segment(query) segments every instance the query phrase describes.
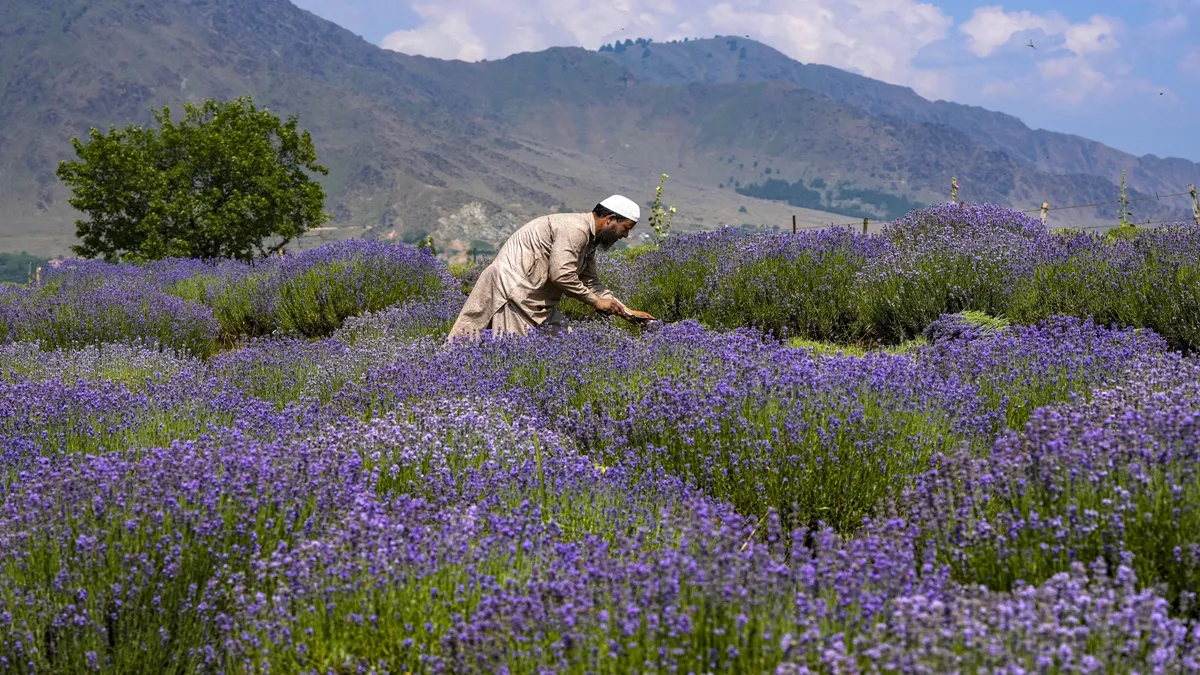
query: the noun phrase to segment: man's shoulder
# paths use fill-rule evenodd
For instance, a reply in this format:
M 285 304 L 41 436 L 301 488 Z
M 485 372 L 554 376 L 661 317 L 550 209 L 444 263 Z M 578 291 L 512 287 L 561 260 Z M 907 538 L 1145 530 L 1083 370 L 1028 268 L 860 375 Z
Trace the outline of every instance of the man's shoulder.
M 561 216 L 560 223 L 564 226 L 586 232 L 590 234 L 594 227 L 594 221 L 592 213 L 588 212 L 582 212 L 578 213 L 565 213 L 556 215 Z
M 556 213 L 540 215 L 524 223 L 522 227 L 532 227 L 548 225 L 556 228 L 565 226 L 570 227 L 577 226 L 581 226 L 586 230 L 591 224 L 592 213 L 588 212 L 581 212 L 579 213 Z
M 589 212 L 580 212 L 576 213 L 559 213 L 549 214 L 547 217 L 557 224 L 582 224 L 586 226 L 590 221 L 592 214 Z

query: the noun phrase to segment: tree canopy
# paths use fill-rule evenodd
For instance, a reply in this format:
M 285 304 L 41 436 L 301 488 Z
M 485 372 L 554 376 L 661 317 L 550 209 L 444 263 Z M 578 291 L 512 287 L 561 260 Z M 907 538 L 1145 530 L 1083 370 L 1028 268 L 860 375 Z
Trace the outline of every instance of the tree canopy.
M 74 189 L 70 204 L 89 217 L 75 222 L 80 243 L 71 249 L 85 258 L 147 260 L 171 257 L 251 259 L 281 251 L 291 240 L 331 218 L 323 210 L 325 194 L 320 184 L 310 178 L 306 171 L 328 175 L 328 169 L 319 165 L 310 133 L 298 131 L 298 120 L 294 115 L 284 122 L 247 96 L 233 101 L 207 100 L 201 105 L 186 103 L 183 120 L 174 121 L 168 107 L 153 111 L 158 130 L 134 125 L 104 133 L 91 127 L 87 144 L 71 138 L 78 160 L 61 162 L 56 175 Z

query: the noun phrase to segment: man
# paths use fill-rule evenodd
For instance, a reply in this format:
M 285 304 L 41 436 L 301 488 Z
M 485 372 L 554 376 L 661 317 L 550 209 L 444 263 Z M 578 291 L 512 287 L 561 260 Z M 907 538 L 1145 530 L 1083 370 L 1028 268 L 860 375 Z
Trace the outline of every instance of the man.
M 654 319 L 649 314 L 628 309 L 607 289 L 600 284 L 595 265 L 595 253 L 598 246 L 607 249 L 629 234 L 641 215 L 638 205 L 622 195 L 613 195 L 596 205 L 591 212 L 547 215 L 532 220 L 517 230 L 500 249 L 496 258 L 481 274 L 449 334 L 448 340 L 477 335 L 482 329 L 491 329 L 495 333 L 513 333 L 524 336 L 531 328 L 546 327 L 559 330 L 567 323 L 557 306 L 563 294 L 575 298 L 606 315 L 620 315 L 630 320 L 643 321 Z

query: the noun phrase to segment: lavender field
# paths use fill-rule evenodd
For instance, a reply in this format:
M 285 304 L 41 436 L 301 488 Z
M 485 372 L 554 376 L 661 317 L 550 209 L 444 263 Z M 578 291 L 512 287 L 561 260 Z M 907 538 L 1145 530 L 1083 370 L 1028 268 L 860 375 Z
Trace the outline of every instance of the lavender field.
M 1200 361 L 1200 231 L 1180 224 L 1117 240 L 1095 234 L 1049 232 L 1034 218 L 993 206 L 946 204 L 916 212 L 874 236 L 835 231 L 753 236 L 729 230 L 671 237 L 657 249 L 604 255 L 601 274 L 622 300 L 666 320 L 652 329 L 587 315 L 576 303 L 572 333 L 447 344 L 445 337 L 480 266 L 453 270 L 421 248 L 352 240 L 256 264 L 169 260 L 138 267 L 73 261 L 53 270 L 38 287 L 0 286 L 0 671 L 26 673 L 1178 673 L 1200 668 Z

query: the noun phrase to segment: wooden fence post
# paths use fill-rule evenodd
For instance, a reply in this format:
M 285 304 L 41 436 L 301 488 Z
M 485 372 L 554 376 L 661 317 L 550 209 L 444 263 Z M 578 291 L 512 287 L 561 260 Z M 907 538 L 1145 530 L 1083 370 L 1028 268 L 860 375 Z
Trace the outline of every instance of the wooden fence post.
M 1045 225 L 1047 216 L 1048 208 L 1048 203 L 1044 202 L 1041 207 L 1041 221 L 1043 225 Z
M 1193 214 L 1194 219 L 1197 225 L 1200 226 L 1200 198 L 1198 198 L 1198 194 L 1196 186 L 1194 184 L 1188 186 L 1192 202 Z
M 35 285 L 40 287 L 42 274 L 42 267 L 40 266 L 36 268 Z
M 863 220 L 863 230 L 862 232 L 864 235 L 867 234 L 869 221 L 868 217 L 864 217 Z
M 792 216 L 792 230 L 793 234 L 797 234 L 797 227 L 796 216 L 794 213 Z

